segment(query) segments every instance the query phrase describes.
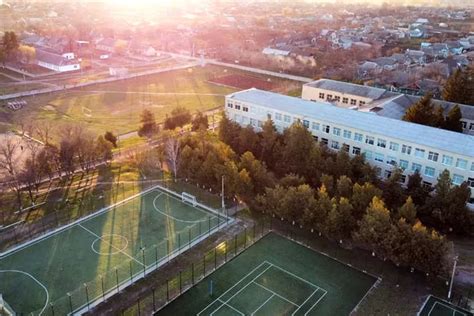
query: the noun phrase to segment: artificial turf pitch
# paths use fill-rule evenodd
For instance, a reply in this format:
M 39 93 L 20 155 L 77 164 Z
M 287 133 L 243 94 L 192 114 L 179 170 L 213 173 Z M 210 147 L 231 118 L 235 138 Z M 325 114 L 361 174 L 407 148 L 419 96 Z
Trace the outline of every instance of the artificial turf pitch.
M 422 307 L 420 311 L 417 315 L 422 316 L 473 316 L 473 313 L 467 311 L 442 299 L 438 298 L 434 296 L 430 295 L 425 302 Z
M 18 314 L 62 315 L 79 309 L 98 298 L 113 293 L 167 261 L 169 257 L 175 255 L 191 246 L 226 223 L 226 218 L 208 210 L 183 203 L 180 198 L 155 188 L 108 209 L 96 215 L 73 224 L 69 227 L 5 254 L 0 259 L 0 293 Z
M 298 315 L 349 315 L 377 281 L 375 277 L 357 270 L 274 233 L 270 233 L 239 255 L 211 274 L 185 293 L 159 311 L 156 315 Z

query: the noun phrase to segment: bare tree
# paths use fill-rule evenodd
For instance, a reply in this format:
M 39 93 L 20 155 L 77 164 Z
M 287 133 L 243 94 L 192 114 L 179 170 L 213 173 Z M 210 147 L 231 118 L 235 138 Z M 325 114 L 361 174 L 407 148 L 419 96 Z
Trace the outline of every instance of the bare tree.
M 19 155 L 19 142 L 12 137 L 7 137 L 4 141 L 0 143 L 0 170 L 4 170 L 4 178 L 10 189 L 15 192 L 17 199 L 18 204 L 20 208 L 22 204 L 21 193 L 21 184 L 18 178 L 19 174 L 19 165 L 18 161 Z
M 179 139 L 175 137 L 171 136 L 166 140 L 165 145 L 165 151 L 167 162 L 173 173 L 175 181 L 176 181 L 179 161 L 180 145 Z
M 49 144 L 51 139 L 51 135 L 54 128 L 51 122 L 41 122 L 41 124 L 37 125 L 35 129 L 37 135 L 40 141 L 44 143 L 45 144 Z

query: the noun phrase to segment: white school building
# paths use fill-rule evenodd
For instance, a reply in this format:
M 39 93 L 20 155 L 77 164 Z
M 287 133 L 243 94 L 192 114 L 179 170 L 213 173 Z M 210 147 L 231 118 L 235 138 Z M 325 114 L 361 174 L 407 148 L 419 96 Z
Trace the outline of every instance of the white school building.
M 253 88 L 231 94 L 226 96 L 225 112 L 228 118 L 244 126 L 251 125 L 258 131 L 267 119 L 272 119 L 278 131 L 282 132 L 294 122 L 299 120 L 306 126 L 316 140 L 335 150 L 343 149 L 351 155 L 364 154 L 368 162 L 377 167 L 380 177 L 389 177 L 395 165 L 399 167 L 404 171 L 403 181 L 407 181 L 406 176 L 418 170 L 425 183 L 431 185 L 435 184 L 440 173 L 445 169 L 449 171 L 454 184 L 460 184 L 465 181 L 469 183 L 471 190 L 471 197 L 470 204 L 474 203 L 474 136 L 444 130 L 398 120 L 381 116 L 368 112 L 362 112 L 335 106 L 325 102 L 310 101 Z

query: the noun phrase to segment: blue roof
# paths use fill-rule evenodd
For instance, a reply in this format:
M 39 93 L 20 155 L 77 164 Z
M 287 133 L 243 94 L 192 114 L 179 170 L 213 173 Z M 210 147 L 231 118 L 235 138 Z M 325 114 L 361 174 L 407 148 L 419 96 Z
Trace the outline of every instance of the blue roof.
M 332 105 L 328 103 L 309 101 L 298 98 L 252 88 L 252 89 L 242 91 L 231 94 L 227 96 L 229 98 L 262 106 L 279 111 L 291 113 L 298 115 L 333 123 L 339 125 L 357 129 L 382 136 L 392 137 L 400 140 L 442 150 L 461 155 L 470 157 L 474 157 L 474 136 L 464 134 L 431 127 L 389 118 L 380 116 L 373 113 L 362 112 L 338 107 Z

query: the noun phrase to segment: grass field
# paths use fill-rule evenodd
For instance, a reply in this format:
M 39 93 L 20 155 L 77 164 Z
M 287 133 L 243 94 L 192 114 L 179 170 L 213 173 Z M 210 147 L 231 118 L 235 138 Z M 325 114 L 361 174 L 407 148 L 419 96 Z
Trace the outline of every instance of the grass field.
M 0 259 L 0 292 L 17 313 L 41 315 L 61 315 L 85 307 L 87 303 L 111 295 L 131 282 L 145 275 L 200 240 L 226 224 L 225 218 L 209 208 L 196 207 L 182 202 L 179 196 L 154 188 L 96 214 L 75 223 L 66 228 L 5 253 Z
M 347 315 L 352 312 L 378 279 L 361 272 L 274 233 L 270 233 L 241 254 L 207 277 L 180 297 L 158 312 L 157 315 L 289 315 Z
M 236 89 L 210 83 L 209 79 L 236 73 L 244 73 L 235 70 L 212 66 L 197 67 L 109 83 L 90 86 L 82 89 L 48 95 L 43 95 L 27 98 L 28 106 L 10 116 L 3 115 L 3 120 L 10 123 L 16 122 L 19 118 L 30 119 L 37 122 L 51 121 L 56 125 L 63 123 L 72 122 L 84 123 L 91 132 L 102 133 L 110 129 L 117 134 L 121 134 L 138 129 L 139 125 L 140 115 L 143 109 L 149 109 L 154 113 L 157 121 L 163 121 L 173 108 L 179 105 L 187 108 L 192 112 L 198 110 L 203 111 L 223 105 L 224 96 L 237 90 Z M 273 82 L 276 87 L 282 90 L 293 88 L 295 83 L 291 81 L 273 78 Z
M 422 307 L 422 308 L 418 314 L 420 316 L 473 316 L 473 313 L 467 311 L 439 298 L 430 295 L 426 300 Z

